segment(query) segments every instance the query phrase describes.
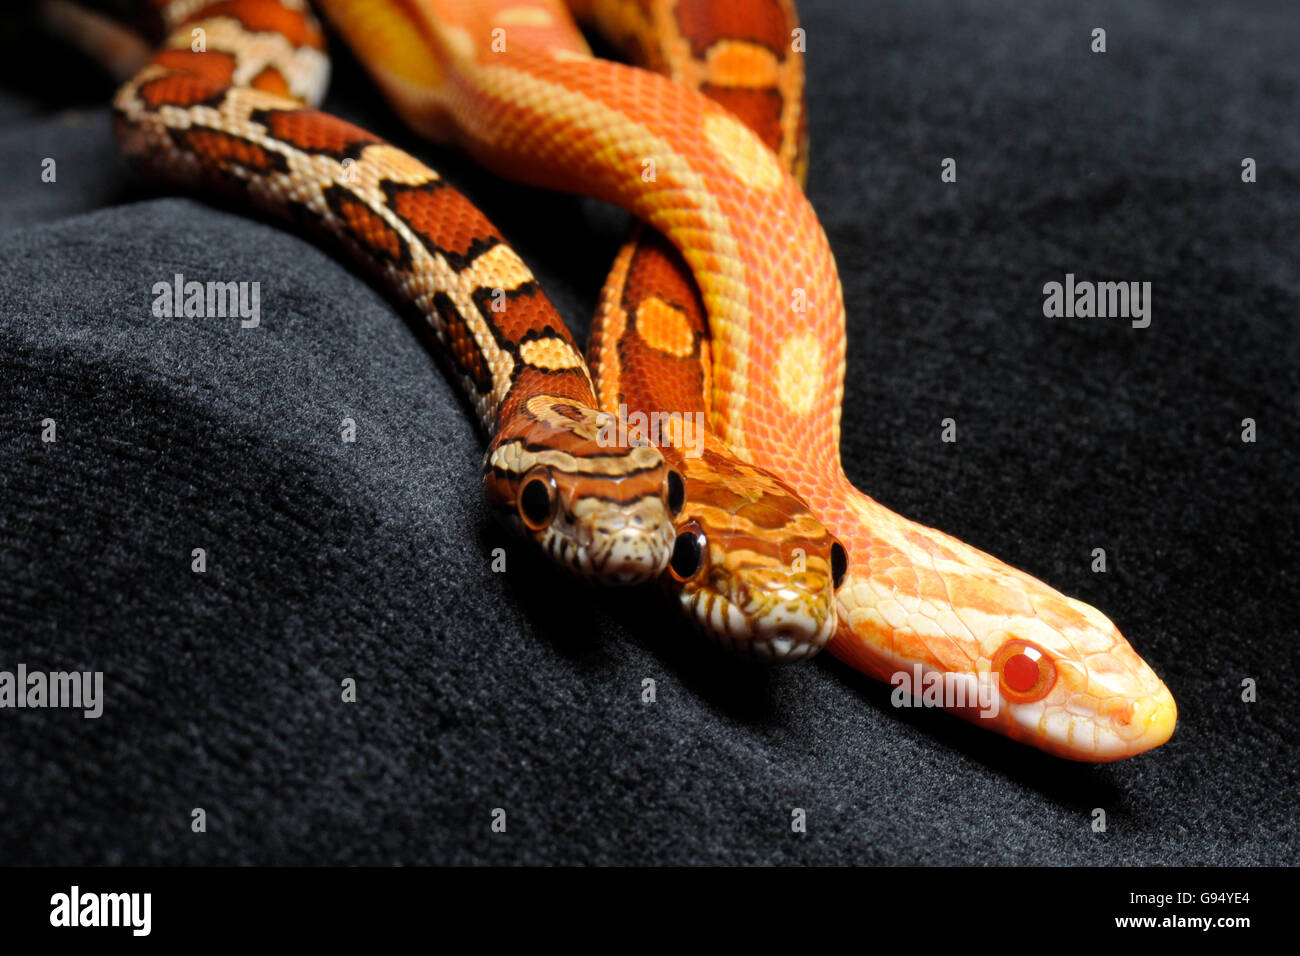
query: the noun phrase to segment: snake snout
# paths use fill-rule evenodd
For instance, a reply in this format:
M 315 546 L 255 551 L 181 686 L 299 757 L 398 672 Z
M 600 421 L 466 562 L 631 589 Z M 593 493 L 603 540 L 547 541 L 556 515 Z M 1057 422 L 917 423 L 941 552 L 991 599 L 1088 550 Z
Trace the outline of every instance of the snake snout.
M 672 525 L 662 502 L 657 499 L 649 499 L 593 516 L 581 533 L 584 545 L 590 549 L 593 576 L 598 583 L 616 586 L 633 586 L 655 579 L 668 563 L 674 536 Z
M 731 651 L 765 663 L 781 663 L 805 660 L 817 654 L 826 646 L 834 629 L 836 617 L 831 590 L 827 580 L 802 573 L 793 574 L 783 569 L 728 566 L 725 554 L 699 586 L 686 588 L 681 594 L 684 605 L 704 634 Z
M 775 663 L 805 660 L 819 653 L 828 641 L 833 628 L 833 615 L 816 615 L 797 605 L 793 606 L 786 604 L 774 609 L 755 622 L 754 635 L 750 645 L 753 654 L 760 659 Z
M 825 575 L 804 572 L 788 573 L 783 568 L 780 574 L 772 573 L 752 583 L 749 592 L 758 600 L 746 610 L 752 635 L 751 641 L 752 653 L 758 658 L 773 662 L 790 662 L 808 659 L 822 650 L 832 634 L 836 619 L 832 590 Z
M 1136 754 L 1163 744 L 1171 737 L 1177 721 L 1177 708 L 1173 696 L 1163 684 L 1155 695 L 1138 700 L 1125 712 L 1118 713 L 1113 716 L 1114 732 L 1130 754 Z

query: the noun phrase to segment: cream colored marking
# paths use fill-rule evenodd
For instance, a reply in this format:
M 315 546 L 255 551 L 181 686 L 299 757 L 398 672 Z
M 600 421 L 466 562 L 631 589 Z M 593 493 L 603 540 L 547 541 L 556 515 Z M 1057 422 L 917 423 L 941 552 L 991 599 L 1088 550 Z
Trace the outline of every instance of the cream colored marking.
M 703 126 L 704 137 L 723 162 L 728 167 L 751 188 L 765 191 L 778 189 L 783 183 L 783 171 L 776 157 L 748 127 L 738 120 L 724 113 L 711 113 L 705 120 Z
M 438 181 L 440 177 L 437 172 L 426 166 L 407 153 L 385 142 L 368 146 L 360 154 L 359 161 L 373 165 L 379 178 L 388 180 L 405 185 L 420 185 L 430 182 Z
M 620 396 L 616 383 L 622 376 L 621 361 L 618 350 L 618 342 L 626 332 L 629 319 L 621 304 L 622 296 L 634 248 L 626 242 L 619 252 L 603 290 L 597 322 L 593 327 L 602 329 L 598 352 L 594 357 L 593 373 L 599 370 L 600 389 L 598 393 L 598 400 L 602 409 L 616 414 Z
M 502 242 L 476 257 L 470 265 L 463 270 L 461 274 L 466 280 L 479 287 L 511 291 L 533 280 L 531 272 L 511 247 Z
M 553 24 L 553 19 L 548 11 L 538 6 L 532 5 L 519 5 L 501 9 L 494 16 L 494 23 L 498 25 L 507 26 L 513 25 L 518 26 L 544 27 Z
M 805 77 L 800 60 L 801 54 L 788 55 L 784 65 L 778 72 L 778 86 L 782 99 L 781 121 L 782 139 L 780 146 L 780 154 L 783 164 L 788 170 L 792 170 L 800 149 L 798 132 L 800 117 L 804 107 L 803 96 Z
M 445 25 L 441 27 L 442 36 L 450 49 L 451 54 L 458 59 L 472 59 L 476 53 L 476 45 L 469 31 L 463 27 L 452 25 Z
M 583 472 L 599 475 L 622 475 L 634 470 L 651 469 L 663 461 L 660 452 L 652 446 L 630 447 L 626 453 L 618 453 L 605 456 L 580 457 L 555 449 L 527 451 L 519 440 L 506 442 L 494 448 L 488 463 L 493 467 L 516 474 L 523 474 L 537 464 L 546 464 L 566 473 Z
M 530 340 L 520 345 L 519 353 L 522 360 L 533 367 L 549 370 L 573 369 L 581 367 L 583 361 L 570 344 L 557 337 Z
M 676 19 L 675 5 L 666 3 L 651 4 L 652 9 L 637 17 L 641 24 L 639 28 L 630 31 L 632 35 L 652 36 L 658 44 L 664 62 L 669 70 L 669 75 L 673 81 L 697 91 L 707 77 L 706 64 L 694 56 L 690 39 L 684 35 Z
M 548 51 L 553 59 L 559 61 L 586 61 L 592 58 L 589 54 L 571 50 L 561 47 L 553 47 Z
M 177 24 L 187 20 L 204 7 L 211 5 L 214 0 L 173 0 L 159 11 L 163 19 L 165 28 L 169 33 L 176 29 Z M 189 28 L 198 24 L 187 24 L 185 36 L 189 37 Z M 299 10 L 303 8 L 295 3 L 294 8 Z M 188 38 L 185 45 L 188 49 L 189 43 Z
M 683 358 L 692 354 L 694 345 L 694 334 L 688 322 L 681 312 L 656 295 L 643 300 L 636 308 L 636 334 L 652 348 L 677 358 Z
M 775 372 L 775 378 L 778 394 L 785 405 L 797 415 L 806 415 L 813 407 L 825 381 L 826 369 L 823 351 L 816 337 L 809 333 L 805 332 L 789 336 L 781 345 Z

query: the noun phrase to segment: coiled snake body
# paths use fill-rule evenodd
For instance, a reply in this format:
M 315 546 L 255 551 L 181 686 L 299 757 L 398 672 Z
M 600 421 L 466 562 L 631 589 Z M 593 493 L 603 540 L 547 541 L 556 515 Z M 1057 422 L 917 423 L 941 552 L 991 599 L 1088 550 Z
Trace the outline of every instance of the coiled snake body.
M 496 172 L 527 183 L 583 193 L 618 204 L 663 234 L 680 259 L 644 240 L 660 291 L 637 291 L 636 251 L 621 259 L 610 289 L 633 289 L 634 329 L 659 330 L 656 349 L 602 349 L 601 341 L 627 342 L 629 333 L 606 315 L 592 356 L 620 356 L 601 401 L 635 395 L 635 403 L 668 408 L 678 399 L 655 390 L 676 380 L 660 362 L 665 354 L 698 368 L 697 392 L 718 434 L 708 466 L 737 461 L 736 493 L 748 501 L 781 500 L 788 504 L 771 526 L 748 520 L 739 533 L 762 541 L 753 566 L 790 568 L 756 585 L 791 598 L 787 604 L 708 606 L 713 630 L 737 647 L 759 634 L 759 653 L 773 658 L 814 652 L 835 620 L 831 651 L 846 662 L 882 680 L 913 670 L 994 685 L 1000 705 L 994 714 L 948 704 L 961 717 L 1059 756 L 1094 761 L 1118 759 L 1160 744 L 1173 732 L 1176 710 L 1169 691 L 1102 613 L 961 542 L 892 513 L 850 485 L 837 454 L 845 362 L 844 309 L 836 267 L 825 236 L 794 175 L 801 171 L 799 117 L 778 120 L 781 158 L 727 108 L 665 76 L 592 58 L 564 9 L 552 0 L 328 0 L 323 7 L 402 116 L 421 132 L 458 145 Z M 304 208 L 428 314 L 492 435 L 486 486 L 502 512 L 580 570 L 622 581 L 642 580 L 663 566 L 678 489 L 658 450 L 642 445 L 612 450 L 596 440 L 596 398 L 577 351 L 524 268 L 478 215 L 454 203 L 457 226 L 448 227 L 441 197 L 453 194 L 426 168 L 351 126 L 285 102 L 283 95 L 311 93 L 275 60 L 319 48 L 314 35 L 281 28 L 302 14 L 294 3 L 180 1 L 166 7 L 174 26 L 209 17 L 209 39 L 234 20 L 260 40 L 265 59 L 195 66 L 184 34 L 118 95 L 124 148 L 173 178 L 203 178 L 250 192 L 263 202 Z M 591 0 L 578 5 L 627 37 L 655 27 L 699 54 L 713 46 L 699 31 L 722 22 L 680 15 L 687 2 Z M 788 6 L 756 0 L 728 28 L 746 42 L 715 54 L 723 70 L 790 56 Z M 506 290 L 508 319 L 483 308 L 491 290 Z M 696 291 L 708 328 L 680 321 Z M 780 533 L 803 541 L 799 579 Z M 849 559 L 830 613 L 828 582 L 844 570 L 837 542 Z M 691 601 L 691 574 L 676 583 L 691 611 L 710 604 Z M 654 298 L 683 307 L 675 318 L 656 306 L 639 307 Z M 619 545 L 594 544 L 610 526 Z M 747 570 L 733 563 L 727 574 L 743 583 Z

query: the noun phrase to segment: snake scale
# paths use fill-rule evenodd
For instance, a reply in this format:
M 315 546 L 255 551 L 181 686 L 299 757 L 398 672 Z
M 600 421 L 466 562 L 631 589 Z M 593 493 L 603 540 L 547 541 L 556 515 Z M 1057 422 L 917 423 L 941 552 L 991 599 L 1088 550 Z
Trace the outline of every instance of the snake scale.
M 912 673 L 996 690 L 995 711 L 945 699 L 939 704 L 983 727 L 1060 757 L 1110 761 L 1158 746 L 1172 735 L 1177 710 L 1168 689 L 1102 613 L 960 541 L 892 513 L 851 485 L 841 466 L 838 447 L 846 354 L 844 302 L 831 248 L 801 187 L 805 163 L 802 57 L 788 1 L 586 0 L 572 4 L 641 68 L 594 58 L 566 8 L 554 0 L 325 0 L 323 11 L 412 129 L 465 151 L 502 177 L 611 201 L 645 224 L 615 262 L 589 351 L 599 382 L 528 270 L 486 219 L 427 166 L 366 132 L 316 110 L 327 70 L 320 30 L 299 0 L 155 0 L 169 39 L 114 100 L 121 147 L 150 177 L 269 208 L 341 248 L 433 326 L 449 369 L 490 436 L 483 483 L 492 510 L 568 568 L 606 584 L 634 584 L 658 576 L 696 625 L 728 647 L 767 660 L 799 660 L 822 648 L 881 681 Z M 612 443 L 606 427 L 618 407 L 706 415 L 703 454 L 687 455 L 681 434 L 652 435 L 633 428 Z

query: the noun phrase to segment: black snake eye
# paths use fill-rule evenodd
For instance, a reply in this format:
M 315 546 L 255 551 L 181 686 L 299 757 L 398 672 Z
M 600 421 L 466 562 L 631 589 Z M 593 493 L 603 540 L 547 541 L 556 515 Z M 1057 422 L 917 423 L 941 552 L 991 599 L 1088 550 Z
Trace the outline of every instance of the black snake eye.
M 530 530 L 540 530 L 548 525 L 553 517 L 556 497 L 554 479 L 546 468 L 535 469 L 525 480 L 518 499 L 518 507 L 522 521 Z
M 672 574 L 678 581 L 685 581 L 697 574 L 704 562 L 705 536 L 697 523 L 692 521 L 685 525 L 678 533 L 669 565 Z
M 842 583 L 847 572 L 848 562 L 847 552 L 837 540 L 831 546 L 831 564 L 833 583 L 833 588 L 838 590 Z
M 685 487 L 683 477 L 675 470 L 669 470 L 666 483 L 667 489 L 667 502 L 671 515 L 676 516 L 681 510 L 685 502 Z

